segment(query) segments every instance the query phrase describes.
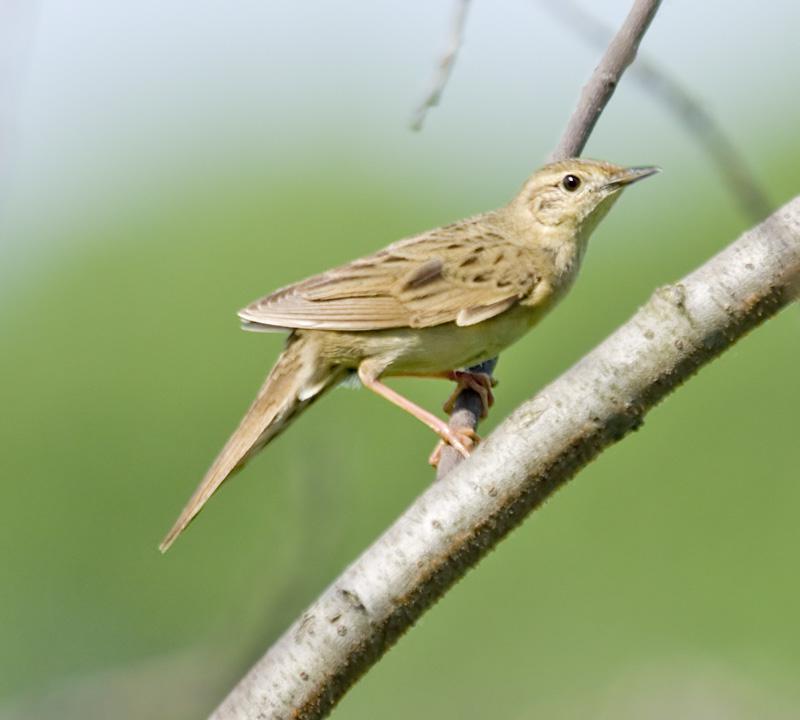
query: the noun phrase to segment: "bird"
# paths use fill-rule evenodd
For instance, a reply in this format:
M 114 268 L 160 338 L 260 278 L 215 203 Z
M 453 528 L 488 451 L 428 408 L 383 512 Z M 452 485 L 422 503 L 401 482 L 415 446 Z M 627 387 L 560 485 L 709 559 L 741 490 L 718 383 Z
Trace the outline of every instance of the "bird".
M 288 332 L 287 344 L 240 423 L 159 546 L 165 552 L 224 481 L 280 433 L 311 404 L 334 386 L 353 380 L 415 416 L 466 458 L 479 438 L 470 428 L 451 428 L 437 416 L 415 404 L 383 382 L 389 376 L 441 377 L 458 383 L 448 405 L 462 388 L 469 387 L 480 393 L 485 413 L 493 399 L 491 377 L 464 369 L 495 356 L 529 331 L 572 287 L 585 254 L 589 236 L 626 187 L 659 171 L 655 166 L 625 167 L 597 160 L 572 158 L 547 164 L 532 174 L 508 205 L 398 241 L 377 252 L 284 287 L 248 305 L 238 313 L 244 329 L 262 332 Z

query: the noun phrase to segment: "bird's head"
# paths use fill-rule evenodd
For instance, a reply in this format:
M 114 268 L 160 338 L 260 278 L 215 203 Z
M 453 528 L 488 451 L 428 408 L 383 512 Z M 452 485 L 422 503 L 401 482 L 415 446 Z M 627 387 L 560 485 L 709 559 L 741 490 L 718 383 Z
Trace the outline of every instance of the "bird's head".
M 604 162 L 577 158 L 573 158 L 548 164 L 537 171 L 527 180 L 519 194 L 512 202 L 516 209 L 530 215 L 530 219 L 541 225 L 561 228 L 582 234 L 591 232 L 626 186 L 661 171 L 656 167 L 623 167 Z

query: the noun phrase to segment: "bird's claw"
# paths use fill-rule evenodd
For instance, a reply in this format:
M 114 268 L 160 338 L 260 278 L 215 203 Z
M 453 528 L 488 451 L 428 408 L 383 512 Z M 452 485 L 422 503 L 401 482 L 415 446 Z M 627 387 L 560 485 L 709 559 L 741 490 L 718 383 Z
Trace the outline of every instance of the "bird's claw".
M 481 418 L 487 417 L 489 409 L 494 403 L 492 388 L 498 383 L 492 376 L 486 373 L 477 373 L 466 371 L 453 371 L 450 375 L 450 379 L 454 380 L 458 385 L 442 406 L 446 413 L 451 414 L 455 405 L 456 400 L 464 389 L 471 389 L 479 395 L 482 405 Z
M 465 458 L 469 457 L 470 453 L 481 440 L 476 431 L 469 427 L 457 428 L 451 428 L 447 427 L 447 432 L 442 432 L 442 438 L 436 446 L 429 457 L 428 462 L 432 466 L 437 467 L 441 458 L 441 453 L 446 444 L 451 446 L 455 449 Z

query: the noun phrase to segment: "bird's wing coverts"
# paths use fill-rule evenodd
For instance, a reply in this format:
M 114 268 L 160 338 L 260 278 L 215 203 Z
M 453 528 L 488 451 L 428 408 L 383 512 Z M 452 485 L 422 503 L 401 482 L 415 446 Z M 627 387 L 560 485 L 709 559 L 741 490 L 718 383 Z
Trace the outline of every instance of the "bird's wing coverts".
M 509 241 L 501 230 L 487 230 L 485 223 L 466 221 L 398 242 L 379 252 L 278 290 L 243 309 L 238 315 L 247 325 L 260 324 L 276 328 L 298 328 L 349 331 L 363 331 L 405 327 L 422 328 L 450 322 L 465 326 L 481 322 L 505 311 L 529 294 L 541 279 L 536 270 L 537 263 L 532 250 Z

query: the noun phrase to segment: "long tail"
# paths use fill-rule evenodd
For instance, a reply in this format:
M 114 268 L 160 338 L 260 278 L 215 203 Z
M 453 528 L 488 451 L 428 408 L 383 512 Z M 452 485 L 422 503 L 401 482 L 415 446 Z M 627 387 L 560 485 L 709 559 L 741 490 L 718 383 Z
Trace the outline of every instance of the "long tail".
M 343 373 L 339 369 L 320 363 L 315 343 L 307 335 L 295 334 L 290 337 L 286 348 L 279 358 L 241 422 L 216 459 L 159 547 L 160 551 L 165 552 L 201 509 L 226 478 L 244 465 L 246 461 L 280 433 L 304 409 L 327 389 L 337 382 Z

